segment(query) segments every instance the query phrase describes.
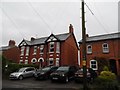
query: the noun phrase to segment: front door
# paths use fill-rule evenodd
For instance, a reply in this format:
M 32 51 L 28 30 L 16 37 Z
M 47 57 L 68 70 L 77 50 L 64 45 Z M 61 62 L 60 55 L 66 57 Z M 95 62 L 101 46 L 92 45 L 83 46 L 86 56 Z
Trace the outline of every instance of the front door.
M 116 64 L 116 60 L 109 60 L 110 65 L 110 69 L 113 73 L 117 74 L 117 69 Z

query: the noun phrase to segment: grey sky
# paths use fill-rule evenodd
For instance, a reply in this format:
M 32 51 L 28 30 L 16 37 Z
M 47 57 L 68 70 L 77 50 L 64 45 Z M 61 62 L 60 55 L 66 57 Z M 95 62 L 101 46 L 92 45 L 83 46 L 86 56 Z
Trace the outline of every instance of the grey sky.
M 24 39 L 30 40 L 31 37 L 35 37 L 39 38 L 41 37 L 48 36 L 52 33 L 57 34 L 69 32 L 68 31 L 69 24 L 73 24 L 75 36 L 76 36 L 78 42 L 81 38 L 81 13 L 81 0 L 74 2 L 47 2 L 49 1 L 43 2 L 35 2 L 27 0 L 25 1 L 27 2 L 15 2 L 14 0 L 11 2 L 9 2 L 6 0 L 6 2 L 2 2 L 2 9 L 1 14 L 2 22 L 0 22 L 2 27 L 2 29 L 0 29 L 2 33 L 2 40 L 0 40 L 0 46 L 8 45 L 8 42 L 10 39 L 15 40 L 17 45 Z M 89 10 L 88 10 L 85 5 L 86 15 L 86 24 L 87 32 L 90 36 L 108 33 L 117 32 L 118 30 L 118 5 L 117 1 L 119 0 L 115 0 L 115 2 L 94 2 L 97 0 L 93 0 L 93 2 L 86 2 L 87 4 L 93 12 L 94 14 L 94 16 L 91 14 Z

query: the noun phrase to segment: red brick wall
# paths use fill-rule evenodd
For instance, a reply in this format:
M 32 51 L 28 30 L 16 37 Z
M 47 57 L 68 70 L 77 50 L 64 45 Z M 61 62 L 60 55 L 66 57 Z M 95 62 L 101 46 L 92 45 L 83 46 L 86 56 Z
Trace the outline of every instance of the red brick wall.
M 89 61 L 93 59 L 95 57 L 102 57 L 108 59 L 108 60 L 113 59 L 117 61 L 116 63 L 117 67 L 118 74 L 120 75 L 120 62 L 119 64 L 120 58 L 120 47 L 119 49 L 120 44 L 120 40 L 116 39 L 117 40 L 106 40 L 102 41 L 90 42 L 86 44 L 88 45 L 92 45 L 92 54 L 87 54 L 87 66 L 89 67 L 90 62 Z M 102 44 L 104 43 L 108 43 L 109 47 L 109 53 L 103 53 L 102 48 Z M 81 55 L 80 54 L 81 64 L 82 62 L 82 45 L 80 45 L 80 49 Z M 81 65 L 82 67 L 82 64 Z
M 63 45 L 62 43 L 61 49 L 63 50 L 61 54 L 61 59 L 62 65 L 78 65 L 78 49 L 76 45 L 76 43 L 72 34 L 71 35 L 64 43 Z
M 5 51 L 3 51 L 3 56 L 7 59 L 11 61 L 19 63 L 17 62 L 19 62 L 19 58 L 20 52 L 19 48 L 15 46 L 15 47 L 9 49 Z
M 49 58 L 53 58 L 55 61 L 57 57 L 58 59 L 59 57 L 60 63 L 60 65 L 78 65 L 78 49 L 76 45 L 76 43 L 72 34 L 71 35 L 66 41 L 62 42 L 60 42 L 60 53 L 56 53 L 56 43 L 55 41 L 54 46 L 55 50 L 54 48 L 54 53 L 49 53 L 49 42 L 45 44 L 44 49 L 44 54 L 40 54 L 40 48 L 37 48 L 37 54 L 35 55 L 33 55 L 34 50 L 34 46 L 31 46 L 29 52 L 29 56 L 23 55 L 25 56 L 20 56 L 20 58 L 23 57 L 22 59 L 23 61 L 23 64 L 27 56 L 28 58 L 29 64 L 31 64 L 31 62 L 32 58 L 36 58 L 37 60 L 41 57 L 45 58 L 44 59 L 44 61 L 43 65 L 46 66 L 48 65 L 47 61 Z M 25 54 L 26 52 L 26 47 L 24 52 Z M 40 46 L 39 44 L 38 47 Z M 54 65 L 56 64 L 55 62 Z

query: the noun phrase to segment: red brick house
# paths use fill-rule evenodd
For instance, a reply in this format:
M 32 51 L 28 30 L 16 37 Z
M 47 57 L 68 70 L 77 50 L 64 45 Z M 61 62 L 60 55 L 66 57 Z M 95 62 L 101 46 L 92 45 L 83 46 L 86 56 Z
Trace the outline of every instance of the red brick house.
M 100 58 L 105 58 L 105 60 L 108 60 L 111 71 L 119 75 L 120 75 L 120 32 L 116 33 L 114 33 L 102 35 L 88 37 L 90 36 L 86 35 L 86 42 L 87 58 L 87 66 L 93 68 L 94 70 L 98 70 L 99 69 L 98 65 L 98 61 L 95 59 Z M 80 60 L 82 60 L 82 41 L 79 42 L 80 52 Z M 81 68 L 82 66 L 82 65 L 81 63 Z M 80 62 L 82 63 L 82 61 Z
M 8 46 L 4 46 L 0 48 L 0 52 L 2 56 L 3 55 L 6 59 L 15 63 L 18 63 L 18 59 L 19 59 L 20 52 L 19 48 L 15 45 L 15 41 L 14 40 L 10 40 L 9 43 L 9 45 Z
M 20 42 L 19 46 L 21 53 L 19 61 L 19 63 L 30 64 L 38 64 L 42 66 L 47 66 L 54 65 L 58 66 L 65 65 L 78 65 L 78 47 L 73 31 L 74 33 L 73 27 L 70 23 L 69 29 L 69 33 L 60 34 L 56 35 L 52 34 L 51 35 L 47 37 L 37 38 L 36 39 L 32 37 L 30 41 L 26 40 L 23 39 L 21 43 Z

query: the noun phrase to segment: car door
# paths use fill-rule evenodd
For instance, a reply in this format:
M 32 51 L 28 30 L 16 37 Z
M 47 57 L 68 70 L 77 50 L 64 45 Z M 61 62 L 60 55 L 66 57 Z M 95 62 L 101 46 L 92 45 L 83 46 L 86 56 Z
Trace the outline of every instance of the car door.
M 33 74 L 35 70 L 34 68 L 29 68 L 27 72 L 28 72 L 27 75 L 28 73 L 28 77 L 33 76 Z
M 24 77 L 29 77 L 33 75 L 33 69 L 31 68 L 27 68 L 24 72 Z
M 71 65 L 70 69 L 69 73 L 70 71 L 70 77 L 73 78 L 76 71 L 76 67 L 72 66 Z
M 70 79 L 72 76 L 73 70 L 72 72 L 72 67 L 69 68 L 69 73 L 68 74 Z
M 51 73 L 57 70 L 59 68 L 57 67 L 52 67 L 50 71 L 50 73 Z
M 29 75 L 29 68 L 27 68 L 24 72 L 24 77 L 28 77 Z

